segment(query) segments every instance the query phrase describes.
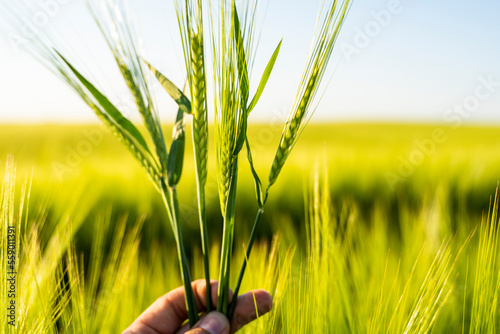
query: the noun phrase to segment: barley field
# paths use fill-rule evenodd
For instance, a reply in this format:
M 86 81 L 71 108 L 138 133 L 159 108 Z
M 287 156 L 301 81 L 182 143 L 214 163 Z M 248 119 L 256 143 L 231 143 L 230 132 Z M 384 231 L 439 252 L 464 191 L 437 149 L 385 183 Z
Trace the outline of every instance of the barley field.
M 432 58 L 412 52 L 405 56 L 386 42 L 384 52 L 366 61 L 400 23 L 413 21 L 401 11 L 419 12 L 418 6 L 391 1 L 386 9 L 355 7 L 352 0 L 324 0 L 300 10 L 303 1 L 282 1 L 267 25 L 264 21 L 271 4 L 253 0 L 188 0 L 158 1 L 164 13 L 150 1 L 131 4 L 124 0 L 92 0 L 75 2 L 4 1 L 0 6 L 7 35 L 16 50 L 19 46 L 47 71 L 28 73 L 44 84 L 9 94 L 2 120 L 17 120 L 24 125 L 0 124 L 0 169 L 3 176 L 0 200 L 0 299 L 1 333 L 233 334 L 238 333 L 498 333 L 500 329 L 499 185 L 500 175 L 500 127 L 473 125 L 472 121 L 497 119 L 480 112 L 494 110 L 496 88 L 500 86 L 490 68 L 472 94 L 444 113 L 441 124 L 393 123 L 333 123 L 331 119 L 435 119 L 436 102 L 458 95 L 459 73 L 484 73 L 484 60 L 452 62 L 434 45 L 414 42 L 414 32 L 428 28 L 433 39 L 443 30 L 443 13 L 436 28 L 427 27 L 428 13 L 394 44 L 405 49 L 433 50 Z M 61 90 L 54 105 L 49 95 L 49 75 L 56 75 L 98 118 L 96 124 L 79 123 L 77 116 L 54 117 L 53 109 L 76 107 Z M 29 117 L 13 117 L 24 109 L 44 112 L 40 119 L 54 119 L 57 125 L 29 119 L 37 125 L 23 124 Z M 17 102 L 36 93 L 47 98 L 27 109 Z M 397 69 L 406 61 L 410 70 L 434 74 L 421 77 Z M 290 95 L 291 106 L 266 91 L 274 91 Z M 364 39 L 362 49 L 348 44 L 343 32 L 347 27 L 356 46 Z M 261 113 L 260 124 L 256 112 L 287 108 L 281 116 Z M 10 67 L 26 69 L 21 57 L 11 57 Z M 23 76 L 8 67 L 12 82 Z M 353 55 L 367 66 L 356 68 Z M 351 98 L 348 104 L 338 101 L 338 96 Z M 169 35 L 172 45 L 159 45 Z M 308 46 L 298 43 L 306 36 Z M 292 78 L 298 86 L 287 87 Z M 408 94 L 419 100 L 405 100 Z
M 366 123 L 309 124 L 298 142 L 270 197 L 240 291 L 265 287 L 274 298 L 274 310 L 241 330 L 246 333 L 497 333 L 500 328 L 500 260 L 498 254 L 499 234 L 495 193 L 500 174 L 500 129 L 495 127 L 449 127 L 437 125 L 374 124 Z M 116 333 L 123 330 L 158 297 L 182 284 L 177 262 L 175 242 L 164 206 L 140 166 L 104 127 L 67 125 L 1 125 L 0 130 L 0 166 L 3 176 L 1 216 L 2 277 L 6 277 L 8 259 L 6 253 L 8 225 L 17 225 L 17 325 L 15 332 L 4 320 L 1 333 Z M 242 160 L 240 171 L 230 286 L 234 288 L 257 209 L 253 180 L 248 163 Z M 193 280 L 204 278 L 197 210 L 195 177 L 184 177 L 178 185 L 185 245 Z M 209 158 L 206 191 L 208 236 L 211 263 L 218 264 L 223 227 L 215 177 L 215 161 Z M 272 163 L 281 130 L 269 124 L 250 124 L 248 130 L 253 146 L 253 160 L 258 173 L 265 176 Z M 185 175 L 194 175 L 192 147 L 186 145 Z M 218 279 L 217 265 L 212 265 L 210 277 Z M 214 142 L 208 142 L 209 157 L 214 157 Z M 9 310 L 2 306 L 1 317 L 7 319 Z M 6 289 L 2 289 L 1 299 L 7 304 Z

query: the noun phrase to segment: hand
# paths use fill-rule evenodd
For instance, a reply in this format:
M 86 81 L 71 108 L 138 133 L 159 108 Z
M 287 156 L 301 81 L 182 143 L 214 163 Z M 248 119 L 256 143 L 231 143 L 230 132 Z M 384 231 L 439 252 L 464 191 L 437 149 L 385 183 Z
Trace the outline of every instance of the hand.
M 255 295 L 255 300 L 257 305 L 257 309 L 260 316 L 270 311 L 272 307 L 272 299 L 269 293 L 263 290 L 255 290 L 244 294 L 237 297 L 237 303 L 231 324 L 223 314 L 217 312 L 213 312 L 203 315 L 198 323 L 190 330 L 188 324 L 181 326 L 188 317 L 184 296 L 184 287 L 179 287 L 156 300 L 146 311 L 139 316 L 129 328 L 121 334 L 225 334 L 234 333 L 244 326 L 257 318 L 253 295 Z M 205 280 L 199 280 L 192 283 L 193 290 L 196 302 L 198 312 L 202 312 L 206 310 L 206 285 Z M 212 280 L 211 289 L 214 303 L 216 303 L 216 299 L 218 287 L 218 282 Z M 230 301 L 233 295 L 232 291 L 230 291 Z

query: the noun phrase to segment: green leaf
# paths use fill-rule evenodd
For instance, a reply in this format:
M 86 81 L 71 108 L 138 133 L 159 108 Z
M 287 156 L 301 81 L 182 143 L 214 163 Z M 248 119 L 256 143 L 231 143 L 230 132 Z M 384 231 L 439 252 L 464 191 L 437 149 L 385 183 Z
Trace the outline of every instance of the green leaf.
M 174 139 L 171 145 L 170 151 L 168 159 L 167 168 L 168 184 L 172 187 L 177 185 L 180 179 L 182 173 L 184 156 L 185 144 L 185 135 L 183 121 L 182 119 L 181 121 L 176 123 L 174 131 Z M 181 115 L 186 114 L 179 109 Z
M 273 69 L 280 51 L 280 50 L 282 44 L 282 40 L 281 40 L 274 52 L 270 60 L 267 65 L 260 82 L 257 91 L 248 108 L 248 113 L 250 113 L 254 108 L 258 102 L 266 86 Z
M 162 86 L 167 92 L 176 102 L 179 106 L 182 111 L 187 114 L 192 114 L 191 102 L 181 90 L 161 73 L 152 66 L 148 62 L 144 61 L 151 71 L 155 76 L 158 80 Z
M 262 209 L 266 200 L 263 195 L 262 190 L 262 184 L 258 175 L 255 169 L 252 156 L 250 147 L 248 139 L 245 140 L 245 141 L 247 153 L 247 157 L 250 165 L 251 170 L 254 180 L 257 199 L 259 207 L 260 208 Z
M 151 154 L 145 140 L 142 135 L 139 131 L 128 119 L 124 117 L 118 109 L 83 76 L 63 57 L 60 53 L 56 51 L 61 58 L 80 81 L 94 97 L 99 103 L 109 116 L 139 144 L 145 152 Z
M 185 117 L 186 113 L 180 107 L 176 117 L 176 121 L 173 132 L 173 140 L 170 149 L 167 165 L 167 171 L 168 183 L 170 187 L 176 186 L 179 182 L 181 177 L 183 166 L 185 147 Z M 185 90 L 188 86 L 186 81 L 186 83 Z
M 233 155 L 236 156 L 242 149 L 245 142 L 247 131 L 247 126 L 248 120 L 246 116 L 240 118 L 238 128 L 239 133 L 238 131 L 235 147 L 233 151 Z

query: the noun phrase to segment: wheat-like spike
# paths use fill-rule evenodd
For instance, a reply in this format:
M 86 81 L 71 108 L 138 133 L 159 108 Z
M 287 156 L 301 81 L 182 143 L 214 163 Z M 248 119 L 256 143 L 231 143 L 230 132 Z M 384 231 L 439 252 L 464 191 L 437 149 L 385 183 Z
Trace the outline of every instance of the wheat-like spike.
M 99 104 L 83 85 L 82 82 L 77 79 L 74 74 L 63 61 L 60 55 L 53 49 L 43 44 L 42 41 L 32 40 L 31 53 L 40 60 L 47 68 L 73 88 L 82 99 L 94 112 L 103 123 L 132 154 L 146 172 L 148 176 L 158 191 L 160 188 L 160 173 L 157 163 L 151 155 L 142 149 L 135 139 L 118 125 L 106 112 L 102 110 Z
M 131 138 L 121 129 L 105 114 L 100 110 L 100 108 L 91 102 L 87 102 L 89 106 L 93 109 L 95 113 L 98 117 L 111 131 L 117 138 L 132 154 L 140 164 L 146 172 L 148 176 L 155 186 L 158 191 L 160 188 L 160 174 L 156 167 L 152 164 L 150 160 Z
M 236 137 L 236 125 L 234 121 L 234 116 L 231 112 L 235 112 L 234 107 L 226 107 L 224 102 L 222 109 L 230 112 L 222 112 L 223 115 L 216 114 L 216 136 L 217 140 L 216 155 L 216 161 L 218 185 L 221 209 L 221 213 L 225 214 L 226 210 L 226 205 L 230 188 L 234 162 L 235 158 L 233 154 Z
M 193 126 L 193 134 L 197 171 L 200 184 L 202 187 L 206 184 L 207 176 L 208 152 L 208 129 L 207 112 L 206 89 L 206 79 L 204 65 L 204 61 L 203 42 L 202 37 L 194 34 L 191 40 L 191 58 L 192 76 L 191 80 L 192 94 Z
M 200 182 L 203 187 L 206 183 L 207 178 L 208 158 L 208 123 L 205 115 L 193 118 L 193 137 L 195 144 L 195 151 L 197 163 L 197 170 Z
M 317 28 L 307 63 L 296 97 L 296 99 L 288 120 L 283 130 L 281 139 L 269 175 L 269 181 L 266 193 L 268 192 L 270 187 L 275 183 L 283 167 L 301 132 L 315 110 L 311 106 L 319 89 L 330 59 L 339 33 L 351 3 L 351 0 L 326 0 L 324 4 L 323 10 L 318 19 L 318 24 Z
M 219 143 L 217 153 L 217 160 L 216 158 L 217 166 L 218 174 L 217 174 L 219 194 L 220 199 L 221 211 L 224 214 L 226 211 L 226 205 L 230 189 L 233 166 L 235 159 L 233 155 L 234 140 L 231 139 L 235 137 L 235 126 L 226 128 L 229 130 L 221 131 L 228 135 L 225 138 L 224 135 L 219 136 Z
M 160 176 L 161 172 L 157 162 L 151 154 L 143 149 L 138 141 L 110 116 L 105 109 L 100 106 L 99 103 L 92 95 L 71 69 L 62 57 L 51 45 L 51 41 L 47 37 L 42 35 L 36 38 L 29 40 L 28 49 L 29 53 L 43 64 L 49 70 L 59 77 L 71 87 L 94 112 L 103 123 L 132 154 L 146 172 L 148 176 L 158 191 L 160 188 Z
M 187 75 L 191 94 L 191 108 L 193 115 L 193 138 L 196 163 L 195 165 L 201 190 L 205 186 L 207 177 L 208 147 L 208 126 L 207 113 L 205 64 L 203 34 L 202 9 L 202 5 L 200 0 L 193 0 L 189 1 L 177 0 L 175 4 L 183 49 Z
M 255 11 L 244 10 L 246 19 L 242 21 L 238 17 L 235 0 L 220 0 L 219 5 L 220 11 L 211 11 L 211 40 L 214 75 L 215 96 L 214 101 L 215 106 L 216 158 L 217 176 L 220 204 L 224 220 L 217 306 L 217 311 L 228 315 L 230 272 L 230 268 L 233 244 L 238 166 L 238 155 L 245 138 L 242 134 L 246 132 L 248 90 L 249 64 L 253 63 L 247 59 L 247 55 L 251 54 L 252 34 L 255 21 Z M 251 0 L 244 0 L 242 5 L 249 4 Z M 256 5 L 258 0 L 253 0 Z
M 152 100 L 146 75 L 143 69 L 143 63 L 139 55 L 138 44 L 125 3 L 116 3 L 110 0 L 104 1 L 100 1 L 92 0 L 87 3 L 95 20 L 101 31 L 113 55 L 123 77 L 134 99 L 139 112 L 154 144 L 156 152 L 162 167 L 162 173 L 166 174 L 166 167 L 168 155 L 159 117 Z
M 162 173 L 166 175 L 166 165 L 163 163 L 168 160 L 168 156 L 163 133 L 161 129 L 160 122 L 155 115 L 149 95 L 147 96 L 148 102 L 146 103 L 143 95 L 135 82 L 130 69 L 125 66 L 121 65 L 120 69 L 129 89 L 134 97 L 136 104 L 148 131 L 149 132 L 154 144 L 156 153 L 162 166 Z
M 287 122 L 280 141 L 279 147 L 275 156 L 269 176 L 269 187 L 276 181 L 295 143 L 300 132 L 300 128 L 307 111 L 307 109 L 311 101 L 311 97 L 313 96 L 317 78 L 318 71 L 316 71 L 310 76 L 309 82 L 296 112 L 291 120 Z
M 221 210 L 224 216 L 226 209 L 226 204 L 232 177 L 233 166 L 235 161 L 234 150 L 236 145 L 238 124 L 241 118 L 246 116 L 240 104 L 241 100 L 240 95 L 240 83 L 238 79 L 238 55 L 236 51 L 236 41 L 234 35 L 234 22 L 233 17 L 234 11 L 226 9 L 227 5 L 225 1 L 221 0 L 220 4 L 220 10 L 216 16 L 211 11 L 211 28 L 212 38 L 211 40 L 213 55 L 215 97 L 214 101 L 215 117 L 216 161 L 217 177 Z M 231 0 L 231 7 L 234 6 L 234 0 Z

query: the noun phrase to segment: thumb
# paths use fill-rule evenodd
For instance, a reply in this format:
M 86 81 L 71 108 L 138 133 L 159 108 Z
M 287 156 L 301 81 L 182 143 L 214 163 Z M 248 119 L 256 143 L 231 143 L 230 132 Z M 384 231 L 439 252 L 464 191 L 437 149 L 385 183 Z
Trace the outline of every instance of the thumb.
M 228 320 L 226 316 L 221 313 L 217 312 L 211 312 L 203 317 L 195 326 L 193 329 L 189 330 L 186 334 L 229 334 L 230 329 L 230 325 Z

